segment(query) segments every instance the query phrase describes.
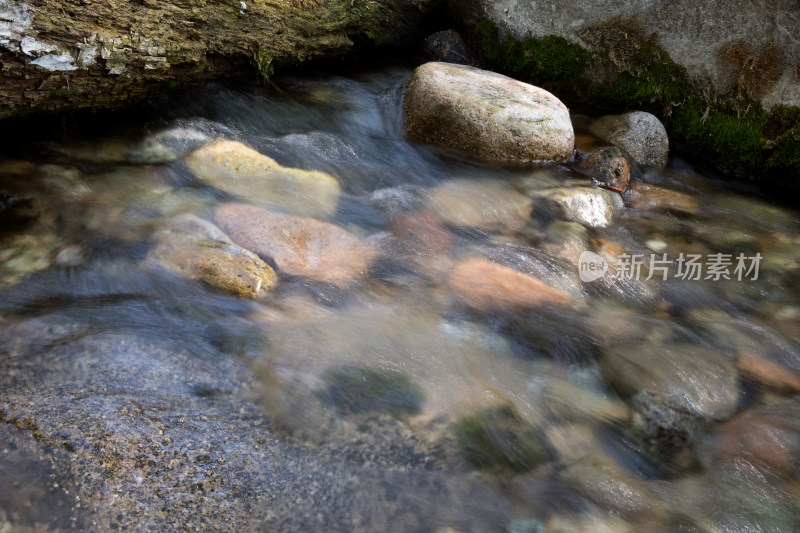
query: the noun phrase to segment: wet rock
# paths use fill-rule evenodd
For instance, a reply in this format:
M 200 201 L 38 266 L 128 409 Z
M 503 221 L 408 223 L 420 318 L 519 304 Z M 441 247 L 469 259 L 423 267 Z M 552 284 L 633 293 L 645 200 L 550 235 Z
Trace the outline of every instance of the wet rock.
M 566 161 L 571 157 L 574 145 L 574 133 L 567 108 L 555 97 L 547 91 L 498 74 L 467 66 L 438 63 L 427 63 L 416 70 L 406 88 L 404 106 L 407 122 L 407 134 L 410 139 L 465 151 L 487 159 L 539 160 Z
M 675 212 L 692 215 L 701 214 L 701 209 L 697 200 L 693 197 L 687 194 L 653 185 L 640 182 L 632 182 L 622 194 L 624 201 L 627 206 L 635 209 L 661 211 Z
M 698 443 L 703 435 L 709 428 L 709 424 L 695 413 L 687 409 L 683 401 L 677 397 L 643 391 L 632 398 L 633 412 L 632 425 L 628 430 L 628 434 L 638 450 L 645 455 L 656 469 L 664 475 L 670 476 L 695 466 Z
M 503 310 L 549 307 L 563 307 L 569 305 L 570 299 L 568 294 L 558 289 L 551 287 L 541 280 L 508 267 L 473 257 L 455 266 L 446 282 L 456 298 L 462 303 L 476 310 L 487 312 Z
M 0 468 L 0 479 L 23 474 L 0 492 L 0 524 L 5 510 L 14 530 L 39 531 L 48 526 L 65 530 L 218 530 L 247 531 L 264 527 L 295 531 L 391 530 L 390 522 L 404 530 L 431 530 L 431 523 L 476 524 L 484 531 L 510 512 L 493 490 L 448 470 L 443 452 L 410 430 L 407 424 L 388 416 L 372 416 L 358 421 L 367 427 L 334 432 L 323 442 L 303 443 L 275 430 L 271 411 L 247 399 L 260 384 L 244 358 L 227 356 L 208 346 L 193 326 L 181 333 L 160 323 L 177 318 L 170 312 L 181 298 L 173 299 L 152 322 L 161 329 L 149 341 L 140 330 L 131 335 L 106 329 L 98 335 L 96 323 L 81 335 L 36 338 L 43 324 L 36 319 L 25 329 L 34 336 L 0 330 L 0 346 L 10 339 L 25 339 L 30 346 L 16 357 L 1 357 L 0 388 L 0 459 L 13 462 Z M 150 312 L 140 308 L 155 302 L 139 300 L 104 308 L 103 314 L 119 314 L 125 329 Z M 211 314 L 188 305 L 177 314 L 201 328 Z M 452 499 L 482 506 L 488 496 L 493 502 L 474 514 L 451 510 L 445 502 Z M 46 315 L 60 328 L 71 323 L 67 313 Z M 385 509 L 398 504 L 408 518 L 387 517 Z M 242 304 L 219 298 L 229 310 L 242 309 Z M 30 498 L 30 507 L 24 506 L 22 498 Z M 4 452 L 14 444 L 17 452 Z M 486 510 L 492 518 L 482 522 Z
M 333 405 L 339 410 L 346 413 L 385 412 L 393 415 L 418 413 L 424 398 L 422 392 L 404 375 L 396 371 L 388 370 L 378 370 L 357 366 L 346 366 L 328 371 L 323 377 L 326 387 L 317 393 L 323 402 Z
M 602 447 L 602 443 L 592 427 L 588 424 L 561 424 L 561 425 L 549 425 L 546 430 L 546 435 L 551 447 L 562 462 L 567 464 L 575 462 L 595 452 Z
M 675 494 L 664 493 L 674 501 L 669 502 L 671 507 L 679 509 L 681 513 L 706 530 L 731 531 L 769 531 L 780 532 L 797 530 L 799 510 L 797 502 L 786 489 L 787 485 L 780 485 L 751 468 L 746 462 L 742 461 L 734 465 L 728 465 L 728 468 L 716 469 L 701 476 L 689 476 L 675 482 Z
M 699 345 L 685 344 L 621 344 L 605 349 L 602 364 L 603 374 L 609 382 L 623 392 L 631 394 L 647 391 L 662 397 L 673 397 L 686 409 L 697 416 L 718 420 L 724 420 L 734 413 L 737 407 L 739 395 L 738 374 L 732 360 L 721 353 Z
M 769 391 L 784 395 L 800 394 L 800 375 L 780 364 L 755 354 L 744 352 L 737 352 L 735 360 L 736 366 L 742 375 L 754 381 Z
M 604 147 L 593 152 L 580 163 L 579 168 L 591 175 L 591 177 L 608 187 L 619 190 L 625 189 L 629 183 L 631 171 L 630 165 L 627 159 L 618 147 Z
M 271 267 L 253 253 L 234 244 L 226 234 L 211 223 L 191 214 L 183 214 L 172 218 L 166 227 L 155 234 L 156 244 L 145 260 L 145 264 L 151 266 L 160 265 L 189 278 L 203 281 L 211 286 L 233 295 L 247 297 L 255 297 L 273 287 L 277 281 L 277 276 Z
M 39 212 L 34 201 L 28 198 L 22 198 L 4 193 L 0 190 L 0 235 L 7 232 L 17 231 L 34 222 L 39 215 Z
M 547 225 L 545 232 L 545 242 L 539 246 L 547 252 L 564 259 L 571 264 L 578 265 L 580 256 L 588 247 L 588 230 L 579 223 L 560 220 L 556 220 Z
M 652 114 L 640 111 L 636 111 L 620 115 L 608 115 L 600 118 L 592 124 L 590 131 L 603 140 L 618 147 L 640 165 L 662 167 L 666 165 L 669 151 L 669 142 L 666 130 L 661 122 Z
M 646 324 L 649 318 L 648 316 L 639 314 L 628 308 L 605 305 L 603 306 L 591 306 L 592 313 L 587 322 L 587 328 L 593 339 L 603 348 L 608 348 L 620 343 L 629 344 L 645 337 L 647 330 Z
M 443 226 L 439 218 L 428 212 L 422 211 L 415 212 L 403 212 L 392 218 L 389 223 L 388 228 L 392 233 L 404 242 L 421 252 L 428 253 L 444 253 L 453 245 L 454 235 Z
M 68 461 L 68 453 L 64 446 L 53 453 L 58 459 L 45 457 L 37 448 L 36 438 L 29 432 L 4 420 L 0 421 L 0 459 L 4 467 L 0 470 L 0 482 L 4 488 L 0 495 L 0 531 L 7 533 L 14 531 L 43 531 L 76 530 L 75 520 L 70 511 L 78 502 L 68 488 L 51 481 L 57 476 L 53 463 L 62 463 Z M 26 524 L 37 524 L 35 528 L 25 528 Z
M 603 509 L 626 515 L 658 511 L 660 503 L 645 482 L 626 471 L 605 454 L 597 453 L 586 457 L 568 466 L 561 474 L 562 478 L 569 482 L 575 489 Z
M 797 471 L 797 465 L 800 458 L 800 433 L 773 414 L 756 411 L 749 411 L 742 414 L 720 426 L 717 443 L 718 459 L 724 464 L 734 464 L 739 461 L 748 463 L 761 472 L 779 477 L 792 478 Z
M 532 204 L 530 199 L 517 192 L 507 185 L 494 181 L 484 181 L 464 179 L 449 180 L 431 190 L 425 202 L 427 208 L 438 216 L 448 225 L 478 229 L 483 231 L 504 233 L 518 231 L 527 224 L 532 211 Z
M 624 519 L 618 516 L 611 516 L 607 513 L 595 508 L 578 513 L 555 517 L 548 521 L 547 529 L 542 529 L 542 533 L 632 533 L 636 531 L 658 531 L 648 528 L 638 528 Z
M 214 220 L 233 241 L 275 265 L 278 271 L 293 276 L 301 276 L 339 286 L 345 286 L 366 276 L 370 269 L 370 264 L 378 255 L 378 249 L 338 226 L 309 218 L 303 218 L 264 210 L 251 205 L 238 203 L 227 203 L 215 208 Z
M 606 397 L 565 380 L 553 379 L 548 385 L 544 394 L 545 403 L 553 416 L 557 418 L 575 421 L 586 421 L 606 423 L 622 423 L 630 419 L 630 409 L 621 401 Z
M 596 188 L 581 187 L 571 188 L 563 187 L 554 189 L 548 189 L 536 192 L 533 196 L 543 205 L 543 210 L 550 213 L 554 216 L 579 223 L 590 228 L 602 228 L 610 225 L 614 212 L 614 206 L 610 196 L 611 192 Z
M 440 61 L 448 63 L 468 65 L 476 66 L 478 63 L 477 56 L 468 46 L 459 33 L 452 30 L 446 30 L 434 33 L 426 38 L 423 47 L 423 51 L 426 59 L 434 61 Z
M 508 405 L 488 409 L 462 418 L 453 424 L 452 431 L 457 440 L 464 461 L 474 468 L 490 470 L 504 470 L 514 472 L 527 472 L 552 459 L 552 453 L 545 437 L 538 429 L 521 419 L 517 413 Z
M 582 225 L 575 222 L 557 220 L 550 223 L 545 230 L 546 240 L 555 244 L 575 240 L 585 244 L 589 242 L 589 231 Z
M 336 179 L 328 173 L 283 167 L 272 159 L 241 143 L 234 141 L 218 139 L 191 153 L 185 160 L 188 167 L 196 176 L 208 183 L 224 191 L 251 201 L 262 202 L 276 206 L 296 215 L 325 217 L 333 215 L 336 211 L 340 194 L 340 188 Z

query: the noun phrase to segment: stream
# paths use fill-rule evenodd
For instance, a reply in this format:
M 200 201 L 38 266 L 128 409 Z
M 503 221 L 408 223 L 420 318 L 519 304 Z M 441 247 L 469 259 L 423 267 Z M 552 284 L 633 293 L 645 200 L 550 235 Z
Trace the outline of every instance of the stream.
M 28 132 L 23 140 L 6 131 L 0 155 L 0 532 L 69 530 L 551 532 L 696 531 L 800 531 L 800 214 L 673 154 L 666 168 L 634 168 L 633 179 L 692 197 L 690 205 L 626 207 L 612 190 L 613 220 L 606 227 L 580 225 L 553 208 L 547 192 L 596 189 L 581 165 L 495 165 L 404 139 L 403 92 L 412 68 L 398 66 L 333 77 L 278 77 L 277 89 L 225 82 L 153 100 L 130 110 Z M 182 216 L 213 222 L 229 234 L 248 231 L 264 211 L 307 217 L 346 231 L 358 247 L 344 250 L 334 235 L 314 276 L 294 273 L 255 250 L 277 273 L 277 282 L 254 298 L 238 297 L 163 265 L 154 254 L 169 227 Z M 196 175 L 189 154 L 219 137 L 256 150 L 283 167 L 328 173 L 338 184 L 339 196 L 330 212 L 294 212 L 260 197 L 255 183 L 233 191 Z M 574 113 L 579 160 L 603 143 L 588 132 L 594 117 Z M 324 256 L 360 258 L 369 265 L 343 280 Z M 588 258 L 607 269 L 588 282 L 579 266 Z M 677 259 L 692 256 L 705 270 L 693 277 Z M 490 276 L 504 277 L 498 286 L 484 284 Z

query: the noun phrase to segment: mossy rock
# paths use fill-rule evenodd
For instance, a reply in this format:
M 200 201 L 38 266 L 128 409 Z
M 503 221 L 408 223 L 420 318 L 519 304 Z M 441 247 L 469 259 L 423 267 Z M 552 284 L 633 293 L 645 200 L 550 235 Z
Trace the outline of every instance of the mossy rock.
M 648 35 L 631 19 L 615 18 L 603 23 L 582 29 L 581 38 L 591 50 L 556 36 L 519 40 L 509 35 L 501 37 L 497 24 L 487 20 L 478 21 L 472 31 L 473 43 L 490 68 L 551 90 L 568 104 L 584 103 L 618 112 L 637 109 L 650 112 L 660 118 L 667 129 L 671 144 L 693 155 L 715 163 L 724 170 L 740 175 L 765 176 L 768 185 L 783 193 L 788 189 L 800 194 L 800 107 L 777 105 L 767 112 L 747 90 L 722 94 L 710 88 L 706 81 L 691 78 L 684 67 L 678 64 L 659 46 L 655 35 Z
M 452 425 L 452 429 L 460 448 L 463 459 L 470 466 L 478 469 L 494 471 L 527 472 L 534 469 L 539 465 L 552 459 L 553 454 L 543 434 L 530 424 L 521 419 L 511 406 L 505 405 L 487 409 L 460 419 Z
M 380 412 L 398 415 L 406 413 L 411 414 L 419 412 L 424 399 L 422 392 L 408 377 L 398 371 L 372 369 L 360 366 L 344 366 L 328 371 L 323 377 L 327 387 L 317 392 L 323 402 L 335 406 L 340 412 L 354 414 L 372 412 Z

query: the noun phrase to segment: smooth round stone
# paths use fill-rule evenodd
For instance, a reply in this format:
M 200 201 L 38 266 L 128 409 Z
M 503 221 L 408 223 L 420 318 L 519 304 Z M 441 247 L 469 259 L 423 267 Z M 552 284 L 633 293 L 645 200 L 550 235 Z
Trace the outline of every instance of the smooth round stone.
M 548 161 L 565 162 L 571 157 L 574 147 L 574 133 L 567 108 L 552 94 L 540 88 L 520 82 L 499 74 L 468 66 L 431 62 L 418 67 L 407 84 L 404 105 L 408 138 L 412 140 L 465 151 L 482 158 L 498 160 Z

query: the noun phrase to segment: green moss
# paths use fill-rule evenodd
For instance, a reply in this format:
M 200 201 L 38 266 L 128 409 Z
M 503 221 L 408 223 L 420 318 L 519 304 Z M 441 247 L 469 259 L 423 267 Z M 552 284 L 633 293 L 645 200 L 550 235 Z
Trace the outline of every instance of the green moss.
M 548 36 L 541 39 L 529 38 L 521 41 L 509 36 L 501 43 L 498 28 L 493 22 L 483 20 L 476 25 L 475 34 L 482 52 L 486 60 L 500 70 L 516 78 L 537 83 L 557 83 L 571 86 L 581 75 L 588 64 L 591 53 L 576 45 L 571 44 L 563 38 L 556 36 Z
M 269 86 L 271 77 L 274 73 L 274 66 L 273 61 L 275 56 L 273 52 L 259 47 L 253 56 L 253 63 L 257 70 L 260 82 L 262 82 L 264 86 Z
M 757 170 L 761 160 L 763 127 L 765 123 L 765 115 L 760 106 L 753 106 L 752 110 L 743 116 L 738 116 L 731 110 L 721 109 L 711 104 L 706 105 L 693 99 L 675 109 L 673 116 L 669 122 L 673 136 L 699 154 L 712 154 L 718 157 L 728 155 L 735 164 L 731 165 L 741 170 Z
M 510 406 L 501 406 L 488 409 L 460 419 L 451 428 L 457 440 L 464 460 L 471 466 L 479 469 L 523 472 L 531 470 L 543 462 L 550 461 L 552 454 L 542 433 L 521 419 Z
M 327 386 L 317 394 L 323 401 L 336 407 L 339 411 L 347 413 L 384 412 L 396 415 L 403 413 L 415 413 L 419 411 L 423 400 L 423 393 L 406 376 L 398 372 L 387 370 L 377 370 L 356 366 L 345 366 L 327 372 L 323 378 Z
M 684 67 L 677 64 L 657 44 L 655 35 L 645 35 L 637 24 L 629 19 L 615 18 L 603 24 L 587 28 L 581 36 L 595 51 L 590 51 L 554 36 L 520 41 L 508 36 L 502 40 L 497 25 L 487 20 L 479 21 L 473 30 L 474 43 L 491 69 L 551 89 L 562 99 L 587 103 L 616 112 L 637 109 L 652 112 L 664 122 L 672 144 L 694 155 L 713 160 L 726 169 L 749 173 L 790 173 L 800 178 L 800 107 L 776 106 L 767 114 L 759 103 L 733 94 L 719 94 L 709 89 L 707 82 L 691 79 Z

